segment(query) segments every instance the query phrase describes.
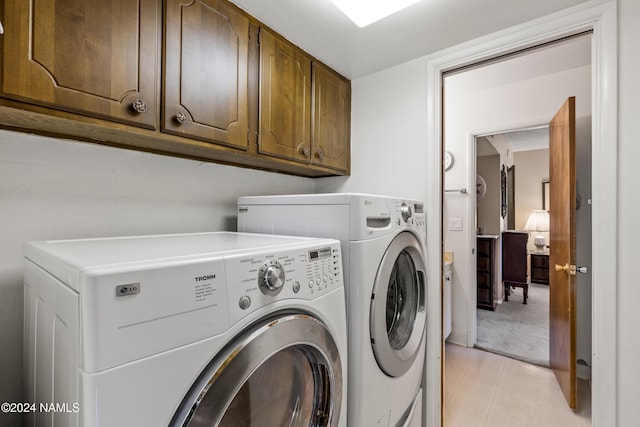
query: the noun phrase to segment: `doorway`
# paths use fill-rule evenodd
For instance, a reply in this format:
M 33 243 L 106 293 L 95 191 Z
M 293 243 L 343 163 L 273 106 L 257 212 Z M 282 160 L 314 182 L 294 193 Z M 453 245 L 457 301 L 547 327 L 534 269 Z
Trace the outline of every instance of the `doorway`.
M 617 224 L 617 195 L 608 189 L 616 183 L 617 159 L 615 155 L 617 114 L 616 93 L 616 3 L 608 3 L 597 6 L 585 5 L 568 10 L 534 23 L 525 24 L 490 37 L 431 56 L 427 64 L 429 104 L 427 143 L 431 153 L 428 163 L 435 170 L 442 170 L 441 162 L 443 150 L 441 143 L 445 129 L 442 125 L 445 114 L 442 105 L 444 96 L 443 77 L 448 71 L 469 66 L 542 43 L 572 35 L 581 31 L 594 30 L 593 91 L 593 138 L 594 156 L 592 162 L 593 198 L 599 202 L 592 207 L 594 224 L 598 224 L 593 243 L 593 268 L 598 277 L 616 283 L 615 261 L 617 254 L 616 236 Z M 595 279 L 593 291 L 593 317 L 600 319 L 594 330 L 594 360 L 593 383 L 599 397 L 594 399 L 594 418 L 616 422 L 615 394 L 616 386 L 616 334 L 610 332 L 616 330 L 616 290 L 604 287 Z M 443 235 L 447 228 L 441 218 L 429 224 L 432 238 L 428 245 L 428 251 L 438 263 L 442 259 Z M 435 174 L 427 180 L 427 200 L 438 211 L 442 210 L 445 198 L 441 194 L 443 177 Z M 441 366 L 432 364 L 428 356 L 426 370 L 428 392 L 433 396 L 441 395 Z M 437 408 L 438 401 L 427 399 L 428 425 L 440 425 L 442 412 Z M 442 346 L 437 344 L 436 329 L 432 331 L 431 352 L 442 352 Z M 440 282 L 437 272 L 431 272 L 430 283 Z M 474 135 L 467 132 L 461 139 L 468 141 Z M 432 323 L 432 328 L 439 328 L 440 321 Z M 466 180 L 463 184 L 468 187 L 470 182 Z M 483 133 L 481 128 L 476 134 Z
M 545 209 L 542 183 L 549 179 L 549 133 L 547 125 L 535 128 L 514 130 L 476 138 L 476 173 L 483 177 L 489 189 L 483 198 L 477 197 L 477 221 L 478 235 L 495 235 L 499 237 L 503 269 L 496 272 L 495 304 L 490 307 L 494 310 L 480 309 L 476 310 L 477 332 L 476 348 L 544 367 L 549 367 L 549 298 L 548 261 L 546 270 L 538 265 L 548 260 L 549 231 L 531 231 L 527 229 L 530 214 Z M 527 284 L 527 298 L 525 303 L 523 288 L 503 287 L 504 280 L 518 280 L 520 274 Z M 534 238 L 543 239 L 541 249 L 534 245 Z M 506 271 L 507 277 L 501 277 L 502 271 Z M 504 153 L 502 162 L 499 150 Z
M 468 70 L 444 75 L 444 148 L 459 159 L 459 168 L 445 171 L 444 186 L 449 190 L 450 182 L 471 177 L 468 184 L 477 190 L 464 197 L 444 197 L 444 223 L 467 223 L 469 227 L 448 227 L 444 233 L 444 248 L 454 254 L 452 293 L 452 331 L 448 342 L 469 347 L 478 346 L 497 352 L 502 346 L 509 349 L 503 353 L 540 365 L 548 365 L 548 354 L 543 349 L 539 354 L 535 351 L 548 344 L 548 321 L 532 318 L 546 316 L 544 288 L 538 289 L 527 279 L 529 252 L 534 260 L 533 251 L 527 248 L 526 237 L 517 248 L 510 243 L 516 235 L 508 230 L 502 208 L 501 168 L 506 173 L 506 167 L 514 166 L 516 143 L 507 138 L 508 133 L 492 134 L 484 138 L 493 152 L 483 157 L 483 139 L 475 137 L 465 140 L 458 137 L 464 132 L 471 136 L 479 135 L 477 129 L 506 129 L 516 122 L 536 126 L 548 122 L 567 97 L 574 96 L 580 101 L 579 116 L 587 118 L 586 123 L 590 124 L 591 106 L 591 34 L 585 34 L 542 46 L 522 54 Z M 525 304 L 529 286 L 534 297 L 528 306 L 516 305 L 514 299 L 523 302 L 510 287 L 503 287 L 502 273 L 509 274 L 517 266 L 522 271 L 515 280 L 521 286 Z M 586 344 L 579 357 L 591 365 L 590 304 L 578 308 L 587 311 L 587 323 L 578 327 L 578 333 Z M 536 171 L 538 175 L 533 184 L 537 192 L 534 202 L 527 210 L 542 209 L 542 183 L 548 176 L 548 162 Z M 488 326 L 493 333 L 503 331 L 504 335 L 488 334 L 480 337 L 479 325 Z M 512 314 L 504 319 L 518 324 L 491 323 L 502 314 Z M 589 126 L 582 144 L 590 148 Z M 579 288 L 590 294 L 590 283 Z M 521 256 L 506 259 L 516 249 Z M 525 212 L 521 226 L 523 230 L 529 212 Z M 483 106 L 470 115 L 471 106 Z M 526 169 L 533 162 L 524 162 L 522 170 Z M 585 179 L 590 188 L 590 174 Z M 465 151 L 471 154 L 465 161 Z

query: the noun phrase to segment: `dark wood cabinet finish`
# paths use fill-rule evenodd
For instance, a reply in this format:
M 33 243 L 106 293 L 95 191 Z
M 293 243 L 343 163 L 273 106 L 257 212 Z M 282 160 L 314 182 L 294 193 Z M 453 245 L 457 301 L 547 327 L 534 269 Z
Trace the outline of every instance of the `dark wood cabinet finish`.
M 227 0 L 0 0 L 0 14 L 5 29 L 0 42 L 0 128 L 91 142 L 181 157 L 311 177 L 349 174 L 350 163 L 350 82 L 274 32 Z M 269 59 L 261 65 L 260 32 L 266 34 L 264 47 Z
M 495 309 L 493 292 L 494 274 L 494 244 L 495 238 L 489 237 L 478 237 L 476 250 L 477 254 L 476 258 L 477 266 L 477 307 L 491 310 Z
M 542 254 L 530 253 L 531 278 L 531 282 L 534 283 L 549 285 L 549 254 Z
M 311 58 L 293 45 L 264 28 L 260 28 L 261 70 L 259 152 L 296 161 L 310 162 L 311 156 Z
M 102 0 L 98 1 L 76 0 L 6 0 L 4 7 L 3 62 L 1 91 L 3 97 L 81 114 L 156 129 L 158 119 L 160 36 L 160 3 L 155 0 Z
M 523 303 L 527 304 L 528 292 L 527 267 L 527 249 L 528 233 L 518 232 L 502 232 L 502 271 L 505 294 L 504 298 L 507 302 L 512 288 L 518 287 L 523 289 Z
M 250 23 L 249 18 L 232 7 L 226 1 L 214 0 L 167 0 L 166 5 L 164 84 L 163 115 L 162 127 L 163 131 L 196 138 L 247 150 L 249 138 L 248 76 L 249 66 L 249 37 Z
M 317 62 L 287 41 L 273 34 L 268 29 L 260 28 L 260 98 L 259 153 L 330 168 L 348 173 L 350 164 L 350 82 Z
M 312 163 L 345 172 L 349 172 L 350 164 L 350 119 L 351 87 L 349 81 L 321 64 L 314 62 L 312 72 L 313 86 L 312 155 Z

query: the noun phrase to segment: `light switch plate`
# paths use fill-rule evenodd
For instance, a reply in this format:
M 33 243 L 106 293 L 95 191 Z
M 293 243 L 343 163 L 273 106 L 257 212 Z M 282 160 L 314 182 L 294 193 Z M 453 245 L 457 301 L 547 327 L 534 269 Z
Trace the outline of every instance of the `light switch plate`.
M 450 231 L 461 231 L 462 229 L 462 219 L 460 218 L 449 218 L 449 227 L 448 227 Z

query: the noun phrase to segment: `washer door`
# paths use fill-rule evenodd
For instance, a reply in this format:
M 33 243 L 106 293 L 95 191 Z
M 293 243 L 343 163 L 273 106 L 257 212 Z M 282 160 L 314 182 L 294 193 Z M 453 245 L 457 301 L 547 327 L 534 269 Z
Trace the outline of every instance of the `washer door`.
M 339 352 L 331 335 L 322 322 L 308 315 L 292 314 L 265 320 L 244 334 L 215 359 L 202 374 L 182 403 L 170 426 L 215 426 L 226 427 L 249 426 L 320 426 L 337 425 L 340 413 L 342 397 L 342 370 Z
M 421 346 L 426 322 L 425 287 L 425 266 L 422 248 L 417 238 L 411 232 L 402 232 L 395 237 L 385 252 L 377 273 L 372 293 L 370 313 L 370 328 L 372 348 L 377 362 L 382 371 L 390 377 L 399 377 L 411 368 Z

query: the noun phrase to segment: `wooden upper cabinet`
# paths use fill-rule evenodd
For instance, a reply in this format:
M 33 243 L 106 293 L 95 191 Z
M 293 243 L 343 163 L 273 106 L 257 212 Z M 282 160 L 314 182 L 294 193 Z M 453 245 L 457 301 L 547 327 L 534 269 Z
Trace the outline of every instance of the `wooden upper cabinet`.
M 4 13 L 4 40 L 2 96 L 30 103 L 155 129 L 159 113 L 158 109 L 160 20 L 159 2 L 155 0 L 5 0 Z
M 313 63 L 313 119 L 312 124 L 313 128 L 312 147 L 312 163 L 346 172 L 350 170 L 350 115 L 351 93 L 350 81 L 318 63 Z
M 298 48 L 284 40 L 272 34 L 266 28 L 260 28 L 260 74 L 259 151 L 261 153 L 298 161 L 309 163 L 311 158 L 311 58 Z
M 350 82 L 247 14 L 228 0 L 0 0 L 0 11 L 4 32 L 0 39 L 0 127 L 131 148 L 159 153 L 313 177 L 348 174 L 350 166 Z
M 245 149 L 248 145 L 249 124 L 248 113 L 248 68 L 249 46 L 249 19 L 231 6 L 227 1 L 215 0 L 167 0 L 166 5 L 164 88 L 162 131 Z
M 351 92 L 350 81 L 311 59 L 307 54 L 297 47 L 261 28 L 260 41 L 260 129 L 259 152 L 296 161 L 333 169 L 348 174 L 350 166 L 350 114 Z

